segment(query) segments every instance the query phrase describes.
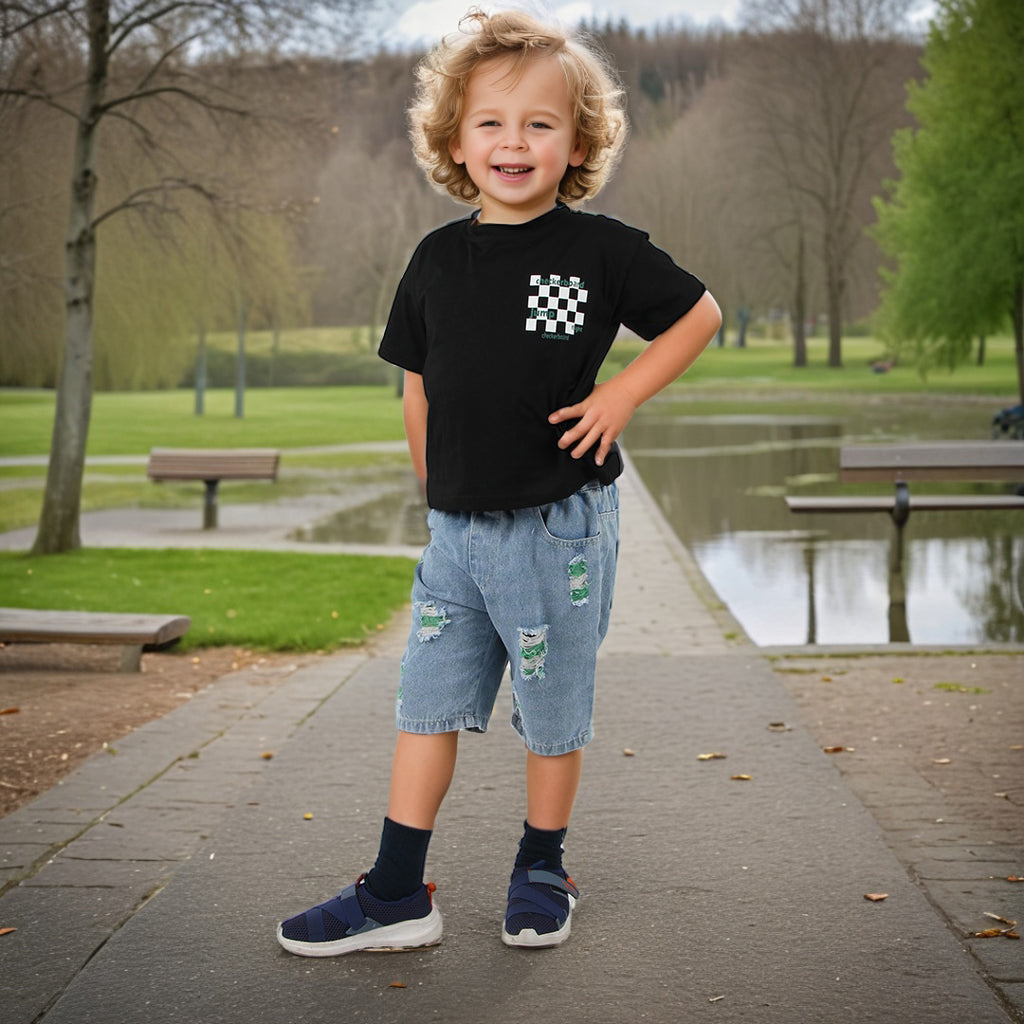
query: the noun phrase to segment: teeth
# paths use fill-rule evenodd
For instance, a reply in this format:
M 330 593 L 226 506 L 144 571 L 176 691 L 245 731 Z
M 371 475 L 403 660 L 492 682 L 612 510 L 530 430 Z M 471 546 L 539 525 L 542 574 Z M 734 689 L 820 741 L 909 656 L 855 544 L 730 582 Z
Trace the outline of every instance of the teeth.
M 509 175 L 518 175 L 528 173 L 531 168 L 517 167 L 507 167 L 499 166 L 498 169 L 501 173 Z

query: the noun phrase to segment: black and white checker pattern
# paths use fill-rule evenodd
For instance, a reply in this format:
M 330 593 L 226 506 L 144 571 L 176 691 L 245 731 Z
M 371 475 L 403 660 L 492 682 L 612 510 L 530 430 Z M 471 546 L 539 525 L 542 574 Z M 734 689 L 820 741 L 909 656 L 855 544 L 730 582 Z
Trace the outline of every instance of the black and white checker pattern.
M 573 335 L 582 330 L 585 318 L 583 309 L 588 297 L 588 292 L 579 276 L 566 278 L 553 275 L 531 275 L 526 331 Z

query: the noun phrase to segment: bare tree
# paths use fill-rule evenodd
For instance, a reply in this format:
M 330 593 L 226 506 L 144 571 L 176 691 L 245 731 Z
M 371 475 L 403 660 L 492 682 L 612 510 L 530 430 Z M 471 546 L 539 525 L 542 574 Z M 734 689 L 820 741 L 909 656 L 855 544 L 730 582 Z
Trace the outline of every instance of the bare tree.
M 40 104 L 66 115 L 74 126 L 73 160 L 64 268 L 65 334 L 46 487 L 34 553 L 67 551 L 80 546 L 79 526 L 81 491 L 93 385 L 93 329 L 98 227 L 125 211 L 158 218 L 174 211 L 176 197 L 189 193 L 215 203 L 221 198 L 215 186 L 188 173 L 167 173 L 159 157 L 167 154 L 146 120 L 145 112 L 183 104 L 204 111 L 215 123 L 257 115 L 245 97 L 226 89 L 211 70 L 214 56 L 238 55 L 253 47 L 292 39 L 317 27 L 317 17 L 343 17 L 371 5 L 353 0 L 323 0 L 315 5 L 302 0 L 176 0 L 25 0 L 0 3 L 0 99 Z M 154 161 L 153 179 L 97 209 L 98 165 L 103 129 L 114 123 L 128 128 Z M 70 86 L 55 88 L 37 73 L 40 56 L 56 40 L 83 65 L 83 75 Z
M 806 266 L 808 231 L 815 234 L 815 254 L 822 262 L 829 329 L 829 366 L 842 366 L 842 328 L 852 255 L 862 241 L 864 225 L 870 221 L 870 196 L 890 167 L 889 139 L 905 118 L 902 107 L 903 86 L 913 73 L 915 50 L 901 37 L 910 0 L 746 0 L 743 8 L 745 24 L 759 34 L 748 36 L 745 56 L 733 64 L 733 73 L 741 81 L 751 148 L 757 155 L 758 177 L 776 182 L 771 194 L 779 198 L 779 226 L 787 230 L 793 267 Z

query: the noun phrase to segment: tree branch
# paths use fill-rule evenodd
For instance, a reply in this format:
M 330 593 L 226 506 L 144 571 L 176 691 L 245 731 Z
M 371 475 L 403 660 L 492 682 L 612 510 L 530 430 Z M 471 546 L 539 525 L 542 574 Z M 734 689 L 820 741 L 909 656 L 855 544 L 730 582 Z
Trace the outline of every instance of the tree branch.
M 64 0 L 40 11 L 33 13 L 25 6 L 20 4 L 4 4 L 2 10 L 4 27 L 0 32 L 0 39 L 10 39 L 31 27 L 38 22 L 62 13 L 67 13 L 72 4 L 72 0 Z M 22 15 L 26 20 L 12 29 L 6 27 L 8 13 Z
M 163 95 L 177 95 L 209 110 L 240 116 L 245 116 L 250 112 L 243 108 L 227 106 L 213 101 L 181 86 L 167 86 L 155 87 L 125 94 L 107 101 L 99 107 L 99 115 L 108 113 L 122 105 L 145 99 Z
M 119 202 L 104 211 L 93 219 L 92 226 L 94 230 L 102 223 L 120 212 L 131 209 L 160 209 L 164 212 L 168 211 L 167 203 L 157 203 L 152 197 L 161 197 L 165 199 L 173 192 L 193 192 L 213 204 L 224 201 L 221 197 L 200 183 L 183 179 L 166 179 L 156 185 L 148 186 L 135 190 Z
M 77 120 L 81 117 L 78 112 L 62 105 L 45 93 L 38 93 L 25 89 L 0 87 L 0 96 L 20 97 L 35 102 L 39 102 Z

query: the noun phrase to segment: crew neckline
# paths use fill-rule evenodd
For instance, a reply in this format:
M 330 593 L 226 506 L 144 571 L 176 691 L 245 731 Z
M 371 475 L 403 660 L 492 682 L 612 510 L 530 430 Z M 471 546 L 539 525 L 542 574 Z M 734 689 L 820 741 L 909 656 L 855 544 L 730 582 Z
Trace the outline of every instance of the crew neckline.
M 563 212 L 569 212 L 569 207 L 559 200 L 552 209 L 527 221 L 514 223 L 498 222 L 479 222 L 480 209 L 472 212 L 469 217 L 467 223 L 475 232 L 496 232 L 526 230 L 544 226 Z

